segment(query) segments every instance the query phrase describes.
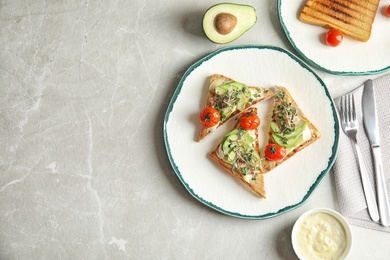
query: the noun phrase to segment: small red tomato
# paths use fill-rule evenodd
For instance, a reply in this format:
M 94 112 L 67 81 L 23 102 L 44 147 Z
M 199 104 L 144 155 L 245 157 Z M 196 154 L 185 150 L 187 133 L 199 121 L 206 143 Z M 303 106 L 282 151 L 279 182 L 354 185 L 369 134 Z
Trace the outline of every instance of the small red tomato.
M 277 144 L 271 143 L 266 146 L 265 153 L 266 158 L 271 161 L 279 161 L 283 159 L 286 155 L 286 150 L 284 147 Z
M 386 10 L 386 13 L 389 18 L 390 16 L 390 5 L 389 5 Z
M 326 39 L 326 44 L 332 47 L 336 47 L 337 46 L 341 43 L 343 39 L 343 35 L 342 34 L 339 30 L 335 29 L 331 29 L 327 32 L 326 36 L 325 41 Z
M 253 130 L 257 128 L 260 124 L 260 119 L 256 113 L 253 113 L 253 111 L 252 111 L 245 113 L 240 119 L 240 127 L 245 130 Z
M 215 109 L 210 107 L 205 107 L 207 108 L 203 109 L 199 116 L 200 121 L 203 126 L 208 128 L 211 127 L 215 126 L 220 120 L 220 115 L 219 111 Z

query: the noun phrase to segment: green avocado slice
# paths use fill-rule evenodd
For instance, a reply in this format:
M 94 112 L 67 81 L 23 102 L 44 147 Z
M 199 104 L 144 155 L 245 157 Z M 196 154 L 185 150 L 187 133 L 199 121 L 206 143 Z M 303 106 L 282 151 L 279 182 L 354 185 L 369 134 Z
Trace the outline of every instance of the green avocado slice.
M 288 134 L 285 134 L 281 133 L 281 131 L 277 123 L 273 122 L 270 123 L 270 126 L 273 132 L 273 134 L 284 138 L 289 139 L 293 138 L 300 134 L 304 131 L 306 126 L 307 126 L 307 122 L 303 120 L 299 122 L 294 131 Z
M 297 146 L 302 140 L 302 131 L 301 134 L 298 135 L 292 138 L 286 138 L 276 135 L 273 134 L 272 137 L 273 141 L 278 144 L 286 148 L 292 148 Z
M 233 81 L 235 82 L 230 82 L 216 87 L 215 89 L 215 93 L 219 95 L 223 95 L 228 92 L 232 92 L 234 90 L 238 91 L 243 89 L 246 86 L 242 83 L 237 82 Z
M 223 138 L 222 145 L 222 151 L 229 161 L 234 161 L 236 158 L 237 150 L 241 150 L 243 151 L 246 149 L 253 150 L 253 152 L 257 152 L 251 147 L 251 143 L 255 140 L 247 131 L 240 131 L 236 129 L 229 133 Z M 260 156 L 256 153 L 255 157 L 259 157 Z
M 302 120 L 297 126 L 294 131 L 286 135 L 282 134 L 279 127 L 278 126 L 275 122 L 271 122 L 270 126 L 273 132 L 272 134 L 272 138 L 274 142 L 286 148 L 292 148 L 298 145 L 302 140 L 302 134 L 305 129 L 307 125 L 307 122 Z

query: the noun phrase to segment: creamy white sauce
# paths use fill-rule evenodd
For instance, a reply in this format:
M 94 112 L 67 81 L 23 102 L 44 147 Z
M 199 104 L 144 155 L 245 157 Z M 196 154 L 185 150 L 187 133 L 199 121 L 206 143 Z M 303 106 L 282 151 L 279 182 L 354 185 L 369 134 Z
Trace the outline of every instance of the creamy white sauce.
M 300 252 L 305 259 L 331 259 L 335 260 L 341 257 L 347 246 L 346 239 L 346 233 L 344 228 L 340 222 L 336 218 L 329 214 L 320 212 L 321 213 L 313 213 L 307 216 L 302 222 L 298 228 L 298 231 L 296 237 L 298 243 L 297 244 Z
M 207 128 L 207 131 L 210 133 L 216 130 L 220 124 L 220 122 L 218 122 L 215 126 Z
M 252 177 L 255 175 L 253 174 L 247 174 L 243 176 L 243 178 L 246 182 L 250 183 L 252 179 Z
M 224 153 L 222 149 L 222 145 L 219 145 L 217 152 L 218 157 L 224 161 L 227 162 L 227 158 L 226 160 Z
M 252 138 L 256 141 L 257 136 L 256 135 L 256 130 L 246 130 Z
M 305 142 L 311 139 L 312 134 L 310 129 L 307 125 L 302 133 L 302 142 Z

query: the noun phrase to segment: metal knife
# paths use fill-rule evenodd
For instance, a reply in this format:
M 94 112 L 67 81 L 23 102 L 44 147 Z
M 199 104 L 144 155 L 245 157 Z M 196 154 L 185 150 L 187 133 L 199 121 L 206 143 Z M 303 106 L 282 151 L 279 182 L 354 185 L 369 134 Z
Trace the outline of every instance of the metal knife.
M 375 92 L 372 80 L 367 80 L 364 84 L 363 94 L 362 98 L 363 120 L 364 125 L 368 138 L 370 142 L 374 164 L 377 192 L 377 196 L 380 219 L 382 225 L 386 227 L 390 225 L 390 212 L 389 201 L 387 193 L 386 184 L 384 177 L 381 154 L 380 141 L 379 134 L 378 117 L 376 105 Z

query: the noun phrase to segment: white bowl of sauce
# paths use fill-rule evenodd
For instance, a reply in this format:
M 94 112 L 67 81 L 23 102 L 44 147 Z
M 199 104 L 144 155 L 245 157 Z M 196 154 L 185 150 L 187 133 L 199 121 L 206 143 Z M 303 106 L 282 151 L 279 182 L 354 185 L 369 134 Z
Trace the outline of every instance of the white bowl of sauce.
M 352 242 L 352 234 L 348 223 L 344 217 L 334 210 L 323 208 L 319 208 L 310 210 L 300 216 L 294 225 L 291 236 L 293 248 L 296 254 L 301 260 L 316 259 L 330 259 L 334 260 L 339 259 L 345 259 L 351 250 Z

